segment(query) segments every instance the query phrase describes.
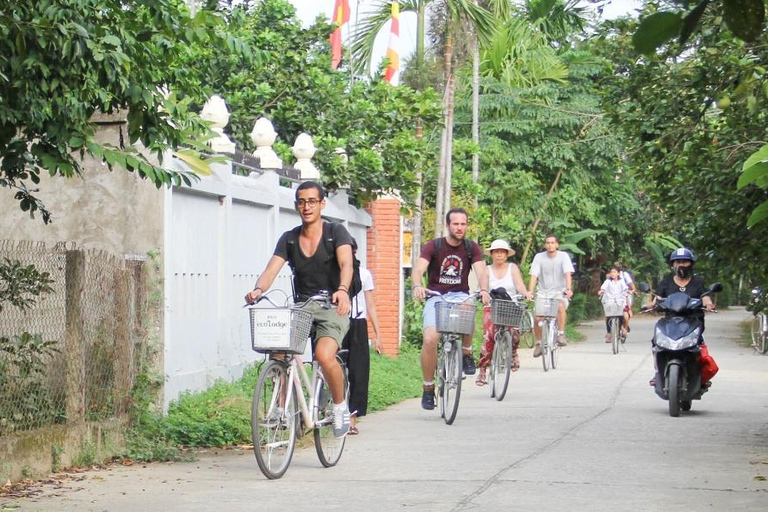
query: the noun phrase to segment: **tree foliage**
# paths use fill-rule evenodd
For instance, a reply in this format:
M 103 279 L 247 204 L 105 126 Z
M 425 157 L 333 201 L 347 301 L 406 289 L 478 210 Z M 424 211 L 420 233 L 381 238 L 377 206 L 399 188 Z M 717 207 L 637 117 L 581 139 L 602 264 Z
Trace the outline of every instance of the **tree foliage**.
M 415 194 L 415 170 L 428 155 L 424 143 L 413 137 L 417 119 L 421 119 L 426 129 L 436 126 L 440 115 L 439 99 L 431 88 L 420 93 L 406 87 L 392 87 L 381 80 L 351 81 L 349 71 L 331 70 L 328 37 L 334 26 L 320 19 L 308 29 L 302 28 L 293 6 L 285 0 L 265 0 L 247 9 L 235 8 L 227 12 L 229 29 L 232 35 L 260 51 L 261 58 L 258 63 L 233 54 L 221 47 L 198 47 L 188 55 L 186 65 L 200 69 L 199 88 L 206 93 L 196 99 L 200 103 L 210 94 L 219 94 L 228 102 L 231 112 L 229 129 L 241 149 L 254 149 L 250 135 L 254 122 L 263 115 L 272 121 L 282 143 L 275 146 L 287 161 L 292 158 L 288 147 L 302 131 L 311 134 L 318 149 L 314 158 L 328 187 L 332 189 L 348 184 L 352 194 L 360 200 L 369 199 L 382 192 L 398 191 L 408 200 Z M 340 146 L 349 157 L 346 162 L 334 151 Z
M 757 280 L 766 279 L 766 270 L 762 264 L 762 240 L 768 236 L 766 223 L 757 224 L 747 231 L 747 220 L 756 207 L 768 199 L 768 192 L 743 180 L 741 190 L 736 190 L 748 156 L 766 143 L 766 109 L 768 105 L 767 54 L 764 38 L 751 44 L 740 41 L 723 23 L 723 5 L 714 4 L 702 14 L 697 30 L 691 34 L 685 55 L 680 55 L 671 47 L 652 57 L 644 57 L 635 50 L 631 42 L 636 25 L 625 21 L 609 24 L 595 42 L 602 54 L 613 61 L 614 73 L 602 85 L 607 94 L 606 106 L 617 128 L 623 131 L 628 144 L 628 162 L 652 202 L 656 204 L 670 230 L 681 242 L 694 248 L 702 255 L 701 261 L 720 277 L 745 275 Z
M 250 56 L 247 48 L 226 33 L 221 19 L 211 11 L 201 10 L 192 18 L 182 0 L 20 0 L 0 5 L 0 187 L 10 190 L 24 211 L 39 212 L 46 224 L 52 216 L 35 194 L 41 173 L 70 177 L 81 172 L 81 156 L 87 153 L 104 160 L 110 167 L 117 165 L 149 179 L 159 186 L 191 181 L 189 176 L 165 170 L 153 164 L 131 145 L 137 142 L 160 158 L 167 149 L 175 149 L 207 133 L 209 129 L 188 109 L 194 69 L 178 66 L 180 58 L 197 45 L 221 46 Z M 96 142 L 91 118 L 96 112 L 111 114 L 117 111 L 127 112 L 127 143 L 118 147 Z M 201 163 L 192 152 L 181 155 L 193 164 Z M 171 93 L 162 88 L 172 83 L 174 87 Z

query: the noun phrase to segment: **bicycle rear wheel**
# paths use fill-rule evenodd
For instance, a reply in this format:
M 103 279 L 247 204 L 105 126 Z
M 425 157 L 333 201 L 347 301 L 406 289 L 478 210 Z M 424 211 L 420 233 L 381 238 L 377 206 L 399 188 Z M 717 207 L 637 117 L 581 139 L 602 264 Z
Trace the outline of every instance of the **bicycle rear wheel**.
M 314 439 L 316 451 L 321 464 L 326 468 L 336 465 L 342 454 L 347 436 L 335 437 L 333 430 L 333 400 L 331 391 L 321 371 L 318 371 L 318 377 L 315 389 L 315 418 Z M 346 365 L 337 357 L 342 370 L 345 401 L 348 397 L 348 379 Z
M 768 352 L 768 332 L 766 332 L 766 326 L 765 324 L 768 320 L 764 314 L 760 313 L 753 318 L 752 325 L 752 336 L 754 348 L 761 354 Z
M 617 317 L 612 317 L 610 320 L 610 324 L 612 343 L 612 348 L 613 354 L 618 354 L 619 350 L 620 335 L 619 334 L 619 321 Z
M 261 372 L 254 393 L 251 416 L 251 422 L 254 451 L 259 468 L 268 479 L 276 479 L 282 477 L 289 465 L 294 452 L 298 423 L 296 389 L 291 387 L 292 391 L 288 397 L 288 389 L 291 376 L 288 371 L 288 365 L 282 361 L 273 360 L 266 363 Z
M 508 328 L 498 330 L 495 336 L 495 342 L 494 353 L 491 366 L 492 380 L 491 386 L 493 390 L 492 396 L 494 396 L 498 402 L 504 399 L 508 386 L 512 362 L 512 337 Z
M 543 368 L 546 373 L 549 370 L 551 345 L 549 344 L 550 330 L 550 326 L 548 320 L 543 320 L 541 328 L 541 348 L 542 352 L 541 356 Z
M 458 409 L 459 400 L 461 392 L 462 374 L 462 361 L 461 338 L 455 335 L 448 335 L 443 338 L 442 352 L 443 350 L 443 371 L 441 376 L 440 395 L 441 416 L 443 417 L 446 424 L 450 425 L 454 422 Z
M 533 332 L 534 319 L 533 314 L 527 310 L 524 313 L 522 318 L 521 329 L 520 345 L 530 348 L 534 347 L 536 341 L 534 331 Z

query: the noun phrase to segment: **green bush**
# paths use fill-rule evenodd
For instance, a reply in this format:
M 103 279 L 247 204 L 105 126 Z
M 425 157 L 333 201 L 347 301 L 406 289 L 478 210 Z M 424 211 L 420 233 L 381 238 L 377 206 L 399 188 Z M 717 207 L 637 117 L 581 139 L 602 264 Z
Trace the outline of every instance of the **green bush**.
M 727 308 L 735 303 L 735 296 L 733 288 L 730 283 L 723 281 L 722 284 L 722 290 L 716 294 L 715 300 L 718 308 Z
M 574 324 L 599 318 L 604 315 L 603 307 L 599 297 L 582 293 L 578 293 L 571 299 L 568 310 L 568 322 Z
M 253 393 L 261 366 L 258 362 L 257 364 L 246 370 L 241 378 L 231 383 L 218 381 L 208 390 L 197 393 L 184 393 L 170 407 L 164 422 L 167 435 L 174 444 L 194 447 L 223 446 L 247 443 L 251 442 L 250 412 Z
M 421 301 L 413 300 L 408 296 L 405 301 L 404 310 L 403 345 L 411 345 L 421 347 L 422 343 L 422 314 L 425 302 Z M 406 289 L 410 289 L 410 277 L 406 284 Z
M 422 379 L 420 360 L 420 348 L 403 342 L 398 358 L 393 358 L 379 355 L 374 352 L 371 353 L 371 374 L 369 388 L 369 412 L 381 411 L 389 406 L 420 395 Z
M 194 393 L 185 393 L 172 403 L 166 416 L 145 411 L 141 416 L 141 421 L 130 430 L 128 437 L 128 449 L 124 455 L 137 460 L 177 460 L 182 452 L 179 447 L 207 447 L 246 444 L 252 442 L 250 422 L 252 394 L 262 365 L 258 363 L 245 371 L 241 378 L 231 383 L 219 381 L 206 391 Z M 421 388 L 420 349 L 408 344 L 403 344 L 400 356 L 393 358 L 371 352 L 371 378 L 369 388 L 369 413 L 382 410 L 391 405 L 419 395 Z

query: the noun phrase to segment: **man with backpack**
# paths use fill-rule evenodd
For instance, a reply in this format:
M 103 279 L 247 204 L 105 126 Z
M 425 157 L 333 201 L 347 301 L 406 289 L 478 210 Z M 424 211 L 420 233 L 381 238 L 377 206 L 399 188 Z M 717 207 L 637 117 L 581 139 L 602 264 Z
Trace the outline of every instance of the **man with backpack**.
M 304 308 L 313 314 L 313 326 L 316 331 L 314 354 L 330 387 L 334 404 L 334 436 L 341 437 L 346 435 L 350 426 L 350 414 L 344 394 L 342 369 L 335 358 L 342 343 L 350 322 L 350 294 L 354 270 L 354 261 L 352 251 L 352 237 L 343 225 L 324 221 L 320 215 L 326 204 L 324 189 L 319 183 L 308 181 L 298 186 L 295 196 L 295 206 L 302 219 L 302 224 L 282 235 L 269 262 L 257 281 L 254 289 L 245 296 L 246 303 L 253 303 L 271 286 L 284 264 L 288 262 L 294 272 L 294 298 L 298 301 L 304 301 L 321 292 L 327 292 L 336 308 L 326 309 L 312 300 Z
M 425 244 L 418 259 L 412 268 L 413 297 L 418 300 L 425 300 L 427 293 L 427 289 L 439 292 L 449 299 L 467 298 L 469 291 L 468 279 L 471 267 L 476 273 L 483 303 L 488 304 L 490 300 L 488 289 L 488 277 L 481 250 L 478 244 L 465 238 L 468 224 L 468 214 L 463 208 L 453 208 L 446 215 L 446 223 L 449 231 L 448 236 L 434 239 Z M 437 364 L 437 350 L 440 334 L 436 328 L 436 314 L 435 307 L 440 298 L 433 297 L 426 301 L 423 312 L 423 344 L 421 356 L 423 379 L 422 409 L 431 410 L 435 408 L 434 377 Z M 472 333 L 463 337 L 463 363 L 464 373 L 471 375 L 477 371 L 472 354 Z M 421 285 L 424 272 L 428 272 L 427 288 Z

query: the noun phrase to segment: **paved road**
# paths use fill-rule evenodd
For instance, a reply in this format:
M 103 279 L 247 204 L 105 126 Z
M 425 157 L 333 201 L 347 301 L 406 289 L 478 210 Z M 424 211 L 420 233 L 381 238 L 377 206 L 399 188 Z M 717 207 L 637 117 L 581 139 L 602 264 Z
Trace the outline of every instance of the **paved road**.
M 468 378 L 456 423 L 446 427 L 436 412 L 422 411 L 415 399 L 361 421 L 361 435 L 349 439 L 342 461 L 336 468 L 322 469 L 312 448 L 298 452 L 286 476 L 277 482 L 264 480 L 251 453 L 227 451 L 203 456 L 198 462 L 112 468 L 89 474 L 85 480 L 68 484 L 64 490 L 48 489 L 38 498 L 0 502 L 17 510 L 76 511 L 186 511 L 297 510 L 301 501 L 318 510 L 396 510 L 441 511 L 465 510 L 608 511 L 768 511 L 768 462 L 768 359 L 734 343 L 739 335 L 738 322 L 747 317 L 743 310 L 708 316 L 707 338 L 721 370 L 710 393 L 679 418 L 668 417 L 667 406 L 647 385 L 653 371 L 648 346 L 653 319 L 637 319 L 624 353 L 614 356 L 602 341 L 602 326 L 597 322 L 584 327 L 589 340 L 570 346 L 561 353 L 560 368 L 545 374 L 528 350 L 523 359 L 523 368 L 512 377 L 510 392 L 503 403 L 493 401 Z

